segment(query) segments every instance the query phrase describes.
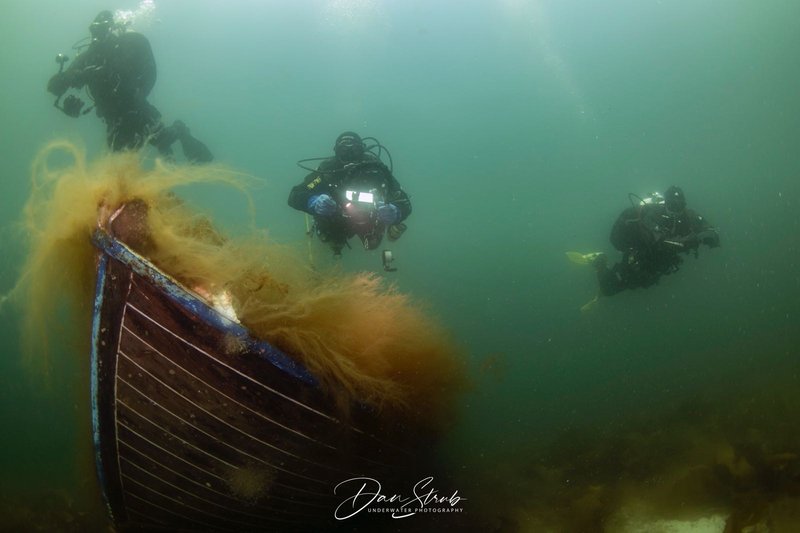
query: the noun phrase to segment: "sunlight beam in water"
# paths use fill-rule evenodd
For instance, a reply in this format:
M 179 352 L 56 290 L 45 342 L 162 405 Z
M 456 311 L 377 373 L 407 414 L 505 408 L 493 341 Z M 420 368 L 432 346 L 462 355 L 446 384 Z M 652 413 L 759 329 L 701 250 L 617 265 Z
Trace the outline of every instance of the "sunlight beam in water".
M 546 68 L 552 72 L 555 78 L 572 101 L 577 113 L 582 120 L 590 119 L 593 114 L 585 99 L 584 92 L 579 86 L 568 63 L 558 48 L 556 39 L 553 34 L 551 21 L 546 2 L 539 0 L 502 0 L 500 4 L 508 19 L 510 27 L 516 27 L 521 35 L 526 35 L 532 56 L 540 58 Z
M 331 27 L 347 32 L 372 28 L 374 28 L 376 23 L 381 21 L 385 22 L 382 12 L 377 0 L 329 0 L 325 5 L 322 11 L 322 17 L 325 24 Z

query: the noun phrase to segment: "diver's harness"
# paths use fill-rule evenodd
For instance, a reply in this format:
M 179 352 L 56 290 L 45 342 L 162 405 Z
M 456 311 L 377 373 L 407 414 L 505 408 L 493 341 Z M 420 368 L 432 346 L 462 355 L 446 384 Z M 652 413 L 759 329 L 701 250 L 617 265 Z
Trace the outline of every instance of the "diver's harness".
M 664 206 L 665 201 L 660 193 L 656 192 L 644 199 L 633 193 L 627 194 L 630 202 L 637 214 L 636 218 L 627 219 L 626 224 L 636 224 L 652 235 L 653 239 L 646 247 L 647 256 L 663 256 L 658 245 L 663 244 L 671 246 L 677 252 L 690 250 L 694 252 L 694 257 L 698 258 L 699 240 L 700 235 L 693 233 L 683 238 L 675 239 L 671 237 L 675 234 L 679 220 L 675 215 L 661 213 L 657 216 L 663 221 L 647 220 L 642 216 L 647 206 Z M 673 258 L 661 270 L 663 274 L 670 274 L 678 271 L 682 262 L 681 258 L 676 252 Z M 632 249 L 628 259 L 632 263 L 639 263 L 638 253 Z M 693 247 L 687 247 L 686 243 L 692 236 L 696 237 L 698 244 Z
M 342 207 L 342 216 L 353 221 L 353 226 L 366 249 L 369 249 L 369 240 L 375 236 L 375 232 L 378 228 L 388 233 L 391 241 L 400 237 L 406 228 L 405 224 L 399 223 L 388 227 L 397 227 L 391 231 L 380 224 L 377 218 L 377 204 L 386 200 L 385 192 L 374 187 L 363 191 L 361 186 L 347 187 L 342 193 L 337 190 L 337 203 Z M 390 152 L 375 137 L 364 137 L 361 142 L 373 141 L 373 144 L 364 146 L 364 154 L 370 154 L 376 159 L 346 163 L 343 167 L 327 169 L 314 169 L 302 164 L 314 161 L 323 161 L 330 158 L 323 157 L 304 159 L 297 162 L 298 167 L 314 173 L 323 174 L 345 173 L 341 183 L 351 182 L 355 176 L 365 181 L 364 176 L 375 172 L 393 174 L 393 162 Z M 384 271 L 393 272 L 398 269 L 390 264 L 395 260 L 392 251 L 384 248 L 381 255 Z M 309 237 L 320 233 L 316 221 L 306 230 Z M 382 156 L 385 151 L 390 165 L 383 164 Z M 346 239 L 344 243 L 350 249 L 350 243 Z M 334 255 L 339 255 L 336 249 Z M 382 188 L 386 187 L 385 180 Z

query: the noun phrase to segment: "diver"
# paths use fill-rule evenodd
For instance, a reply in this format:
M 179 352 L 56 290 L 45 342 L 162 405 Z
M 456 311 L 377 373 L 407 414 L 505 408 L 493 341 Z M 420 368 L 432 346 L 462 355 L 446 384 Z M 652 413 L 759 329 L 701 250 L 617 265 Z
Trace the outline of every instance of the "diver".
M 342 250 L 353 236 L 358 236 L 366 250 L 373 250 L 379 246 L 385 233 L 390 242 L 397 240 L 407 228 L 403 221 L 410 215 L 412 208 L 409 198 L 393 175 L 391 155 L 376 139 L 369 137 L 363 139 L 354 132 L 346 131 L 337 137 L 333 148 L 335 156 L 330 158 L 313 158 L 297 162 L 300 167 L 310 171 L 301 184 L 294 186 L 289 194 L 288 205 L 315 217 L 313 230 L 323 242 L 328 243 L 337 257 Z M 303 162 L 323 160 L 316 169 L 305 167 Z M 384 151 L 388 155 L 389 167 L 380 159 Z M 367 145 L 364 141 L 374 141 L 373 145 Z M 384 251 L 384 267 L 388 258 Z
M 605 253 L 580 254 L 572 251 L 567 254 L 574 262 L 591 265 L 596 269 L 600 296 L 611 296 L 625 290 L 648 287 L 658 282 L 661 277 L 678 271 L 683 259 L 681 254 L 693 253 L 697 257 L 699 245 L 704 244 L 712 248 L 720 246 L 720 238 L 716 229 L 711 226 L 705 218 L 686 207 L 685 195 L 679 187 L 671 186 L 663 195 L 656 193 L 644 200 L 630 194 L 632 205 L 620 214 L 613 226 L 610 239 L 614 247 L 623 253 L 622 260 L 609 268 Z
M 55 106 L 69 116 L 76 117 L 87 114 L 93 108 L 83 109 L 84 102 L 76 95 L 68 95 L 61 104 L 61 97 L 71 88 L 79 89 L 86 87 L 97 114 L 107 126 L 107 145 L 114 151 L 139 149 L 146 143 L 153 145 L 166 157 L 172 157 L 172 143 L 180 141 L 185 157 L 192 163 L 210 162 L 214 157 L 204 144 L 192 136 L 184 123 L 178 120 L 168 127 L 161 122 L 161 113 L 146 100 L 156 81 L 156 65 L 149 42 L 142 34 L 127 30 L 123 24 L 115 23 L 113 14 L 109 11 L 101 11 L 90 25 L 91 41 L 65 70 L 64 65 L 69 59 L 61 53 L 56 59 L 60 66 L 59 72 L 50 78 L 46 90 L 56 96 Z

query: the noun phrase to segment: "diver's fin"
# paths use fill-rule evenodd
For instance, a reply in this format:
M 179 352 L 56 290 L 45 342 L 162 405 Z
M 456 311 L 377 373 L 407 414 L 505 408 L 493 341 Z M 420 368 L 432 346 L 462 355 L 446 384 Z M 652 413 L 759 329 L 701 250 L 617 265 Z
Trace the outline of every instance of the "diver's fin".
M 568 251 L 566 254 L 569 260 L 574 263 L 579 264 L 586 264 L 584 257 L 584 255 L 578 252 Z
M 578 252 L 570 251 L 565 253 L 569 260 L 574 263 L 584 265 L 590 265 L 600 256 L 604 254 L 601 252 L 596 252 L 584 254 Z
M 587 312 L 591 310 L 595 307 L 599 300 L 599 295 L 596 295 L 594 298 L 585 304 L 580 308 L 581 312 Z

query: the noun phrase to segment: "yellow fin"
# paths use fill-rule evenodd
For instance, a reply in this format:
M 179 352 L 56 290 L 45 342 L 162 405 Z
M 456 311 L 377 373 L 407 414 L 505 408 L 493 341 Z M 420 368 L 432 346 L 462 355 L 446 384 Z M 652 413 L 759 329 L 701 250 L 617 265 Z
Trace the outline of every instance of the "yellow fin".
M 602 252 L 595 252 L 584 254 L 577 252 L 571 251 L 566 253 L 568 259 L 574 263 L 584 265 L 588 265 L 593 263 L 598 256 L 602 255 Z
M 596 305 L 599 300 L 599 296 L 595 296 L 594 298 L 585 304 L 580 308 L 581 312 L 587 312 L 593 309 Z
M 568 251 L 566 254 L 569 260 L 574 263 L 583 265 L 588 264 L 585 258 L 584 254 L 577 252 L 572 251 Z

